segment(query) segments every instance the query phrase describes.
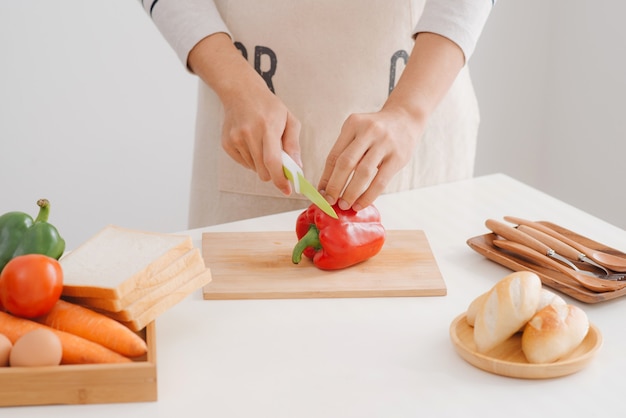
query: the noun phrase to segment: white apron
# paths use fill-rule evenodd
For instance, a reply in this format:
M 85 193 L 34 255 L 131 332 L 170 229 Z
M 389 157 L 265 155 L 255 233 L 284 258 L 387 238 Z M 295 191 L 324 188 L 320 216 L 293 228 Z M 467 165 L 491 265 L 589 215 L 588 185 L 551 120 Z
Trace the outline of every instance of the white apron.
M 413 45 L 412 31 L 422 10 L 424 0 L 300 0 L 234 1 L 216 0 L 217 7 L 234 37 L 237 46 L 302 124 L 300 143 L 305 176 L 315 185 L 320 179 L 327 155 L 335 141 L 346 118 L 350 113 L 373 112 L 381 108 L 400 75 Z M 217 97 L 204 83 L 200 82 L 191 194 L 189 227 L 194 228 L 303 208 L 310 204 L 299 195 L 285 197 L 269 182 L 261 182 L 255 173 L 238 165 L 221 149 L 221 133 L 223 110 Z M 477 102 L 467 69 L 464 68 L 447 95 L 432 115 L 423 136 L 407 166 L 397 174 L 385 191 L 393 192 L 468 178 L 473 175 L 479 115 Z

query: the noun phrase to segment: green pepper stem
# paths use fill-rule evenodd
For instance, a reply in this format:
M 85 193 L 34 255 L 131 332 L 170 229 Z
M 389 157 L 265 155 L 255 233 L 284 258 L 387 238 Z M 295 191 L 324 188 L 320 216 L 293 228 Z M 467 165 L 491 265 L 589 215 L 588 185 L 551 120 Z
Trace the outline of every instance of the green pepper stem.
M 50 208 L 50 204 L 48 200 L 46 199 L 38 199 L 37 204 L 40 208 L 38 215 L 35 220 L 34 222 L 36 223 L 41 222 L 45 222 L 48 220 Z
M 301 260 L 303 251 L 309 247 L 313 247 L 316 251 L 322 248 L 319 239 L 319 231 L 317 227 L 313 224 L 311 224 L 309 229 L 305 235 L 298 241 L 294 247 L 292 254 L 292 262 L 297 265 Z

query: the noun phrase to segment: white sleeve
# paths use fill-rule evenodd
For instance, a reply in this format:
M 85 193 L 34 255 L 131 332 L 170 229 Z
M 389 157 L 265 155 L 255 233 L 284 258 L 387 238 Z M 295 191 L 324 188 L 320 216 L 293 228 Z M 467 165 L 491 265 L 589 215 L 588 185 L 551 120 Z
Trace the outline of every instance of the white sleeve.
M 209 0 L 140 0 L 143 7 L 150 16 L 158 29 L 173 49 L 186 69 L 189 52 L 200 40 L 214 33 L 223 32 L 232 37 L 213 1 Z
M 496 0 L 426 0 L 422 15 L 414 30 L 414 35 L 423 32 L 430 32 L 439 34 L 455 42 L 462 49 L 467 63 L 473 53 L 480 35 Z

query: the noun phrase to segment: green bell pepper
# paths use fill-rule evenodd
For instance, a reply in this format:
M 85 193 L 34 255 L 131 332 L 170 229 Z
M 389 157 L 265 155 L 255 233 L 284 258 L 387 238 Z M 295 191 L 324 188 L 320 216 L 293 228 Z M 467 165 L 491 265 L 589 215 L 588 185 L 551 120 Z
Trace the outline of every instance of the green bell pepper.
M 5 265 L 13 258 L 25 254 L 43 254 L 58 260 L 65 250 L 65 241 L 60 235 L 57 229 L 51 224 L 47 222 L 51 205 L 47 199 L 39 199 L 36 204 L 40 207 L 37 218 L 34 221 L 31 216 L 25 213 L 15 211 L 6 213 L 0 216 L 0 272 L 4 269 Z

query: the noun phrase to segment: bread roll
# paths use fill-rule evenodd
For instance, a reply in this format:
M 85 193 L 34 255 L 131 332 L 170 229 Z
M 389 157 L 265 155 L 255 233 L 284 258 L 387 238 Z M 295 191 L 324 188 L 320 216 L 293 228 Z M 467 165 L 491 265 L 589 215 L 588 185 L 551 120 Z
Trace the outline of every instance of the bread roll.
M 573 305 L 563 304 L 552 304 L 545 307 L 535 314 L 526 325 L 522 335 L 522 350 L 530 363 L 549 363 L 554 362 L 567 355 L 581 344 L 588 332 L 589 326 L 588 318 L 583 310 Z
M 466 320 L 468 324 L 473 327 L 474 325 L 476 315 L 482 305 L 490 292 L 485 292 L 473 300 L 468 307 L 466 314 Z M 544 288 L 541 289 L 540 297 L 536 312 L 550 304 L 559 304 L 563 305 L 566 304 L 564 299 L 552 292 Z M 526 324 L 523 324 L 520 330 L 521 332 Z
M 476 315 L 484 303 L 490 292 L 485 292 L 473 300 L 468 307 L 466 314 L 466 320 L 469 325 L 473 327 L 474 325 Z
M 474 340 L 477 350 L 481 353 L 487 352 L 503 342 L 521 329 L 524 325 L 535 313 L 540 300 L 542 285 L 539 277 L 534 273 L 526 271 L 521 271 L 510 274 L 497 283 L 489 292 L 476 314 L 474 322 Z
M 545 307 L 549 305 L 564 305 L 566 304 L 565 300 L 561 297 L 550 291 L 542 287 L 539 303 L 537 307 L 537 312 Z

